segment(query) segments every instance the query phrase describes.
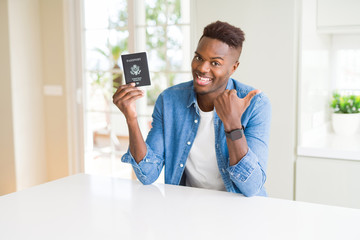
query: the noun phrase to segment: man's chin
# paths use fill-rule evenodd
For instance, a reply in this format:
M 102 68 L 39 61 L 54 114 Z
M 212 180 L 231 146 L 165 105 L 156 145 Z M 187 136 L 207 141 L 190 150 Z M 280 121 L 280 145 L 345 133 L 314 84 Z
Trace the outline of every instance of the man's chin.
M 198 87 L 197 85 L 194 85 L 194 89 L 195 93 L 200 95 L 204 95 L 208 93 L 208 91 L 202 87 Z

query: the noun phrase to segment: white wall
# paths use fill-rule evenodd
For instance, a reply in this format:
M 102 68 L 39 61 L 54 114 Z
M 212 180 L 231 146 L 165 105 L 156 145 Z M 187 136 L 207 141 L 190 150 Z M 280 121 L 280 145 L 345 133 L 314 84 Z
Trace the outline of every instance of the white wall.
M 11 83 L 11 81 L 9 39 L 8 16 L 8 10 L 7 0 L 0 0 L 0 72 L 0 110 L 1 116 L 0 133 L 0 196 L 12 192 L 16 190 L 15 158 L 14 153 L 13 119 L 12 112 Z
M 245 40 L 239 68 L 233 77 L 242 82 L 260 89 L 267 94 L 272 103 L 272 120 L 268 168 L 266 185 L 269 196 L 289 199 L 293 199 L 294 187 L 294 169 L 296 130 L 296 106 L 297 42 L 297 21 L 296 0 L 255 0 L 251 1 L 241 0 L 223 0 L 219 2 L 203 0 L 196 0 L 194 13 L 196 24 L 196 32 L 193 41 L 194 50 L 204 27 L 208 24 L 217 20 L 226 21 L 241 28 L 245 33 Z
M 65 60 L 64 5 L 64 0 L 39 0 L 40 21 L 42 48 L 42 56 L 43 60 L 42 65 L 43 70 L 42 74 L 44 86 L 55 86 L 61 89 L 63 93 L 60 96 L 48 95 L 43 96 L 44 106 L 44 113 L 46 148 L 46 153 L 48 180 L 54 180 L 68 175 L 69 173 L 68 127 L 67 120 L 68 116 L 67 105 L 66 69 Z M 72 104 L 76 104 L 74 101 Z
M 11 63 L 12 101 L 15 149 L 16 167 L 17 190 L 19 190 L 45 182 L 47 180 L 46 163 L 44 148 L 45 147 L 44 132 L 44 107 L 42 91 L 42 44 L 41 39 L 39 11 L 39 1 L 31 0 L 13 0 L 8 1 Z
M 68 144 L 66 92 L 65 87 L 66 83 L 64 25 L 64 0 L 0 0 L 0 78 L 1 76 L 0 87 L 1 125 L 0 150 L 1 154 L 0 163 L 0 195 L 29 187 L 69 175 L 69 162 Z M 44 85 L 55 85 L 63 89 L 63 94 L 59 96 L 48 95 L 44 96 L 43 91 Z

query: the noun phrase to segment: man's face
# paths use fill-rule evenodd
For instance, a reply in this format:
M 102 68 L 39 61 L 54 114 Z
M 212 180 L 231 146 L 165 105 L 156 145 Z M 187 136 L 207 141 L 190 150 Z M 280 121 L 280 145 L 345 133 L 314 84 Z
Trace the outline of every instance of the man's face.
M 239 54 L 239 50 L 230 47 L 225 43 L 219 40 L 206 37 L 204 37 L 199 41 L 192 63 L 192 71 L 194 82 L 194 88 L 196 93 L 202 95 L 207 95 L 215 97 L 225 90 L 229 78 L 236 69 L 239 64 L 238 60 Z

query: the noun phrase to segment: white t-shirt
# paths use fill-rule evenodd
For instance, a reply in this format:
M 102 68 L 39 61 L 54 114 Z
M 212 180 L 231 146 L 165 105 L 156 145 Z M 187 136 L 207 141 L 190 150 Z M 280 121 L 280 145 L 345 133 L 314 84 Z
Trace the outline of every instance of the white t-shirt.
M 216 157 L 215 148 L 215 141 L 214 118 L 214 111 L 208 112 L 204 112 L 199 109 L 200 115 L 200 121 L 197 133 L 193 144 L 190 151 L 186 164 L 185 168 L 186 180 L 186 186 L 196 187 L 209 189 L 220 190 L 226 191 L 226 189 L 219 170 Z

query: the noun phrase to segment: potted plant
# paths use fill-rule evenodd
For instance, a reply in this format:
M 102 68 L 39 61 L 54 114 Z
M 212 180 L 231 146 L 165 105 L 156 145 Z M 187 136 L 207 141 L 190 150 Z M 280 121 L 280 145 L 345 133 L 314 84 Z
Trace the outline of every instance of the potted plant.
M 123 84 L 123 73 L 119 65 L 119 61 L 121 56 L 121 53 L 125 51 L 127 48 L 127 42 L 125 41 L 119 41 L 117 44 L 113 45 L 108 41 L 107 44 L 107 48 L 105 51 L 99 48 L 97 48 L 94 50 L 101 54 L 109 60 L 112 67 L 111 71 L 112 73 L 113 89 L 113 93 L 116 91 L 119 86 Z
M 332 115 L 332 125 L 335 133 L 341 135 L 349 136 L 355 134 L 360 124 L 360 95 L 350 94 L 342 94 L 336 91 L 333 94 L 330 106 L 334 111 Z

